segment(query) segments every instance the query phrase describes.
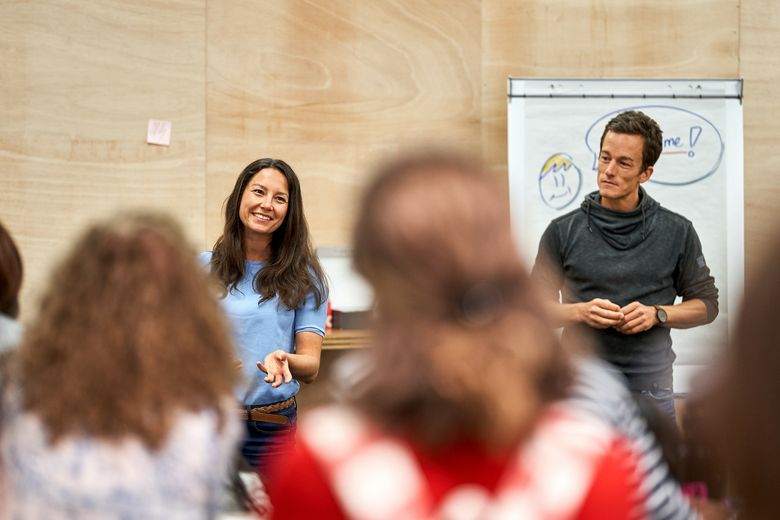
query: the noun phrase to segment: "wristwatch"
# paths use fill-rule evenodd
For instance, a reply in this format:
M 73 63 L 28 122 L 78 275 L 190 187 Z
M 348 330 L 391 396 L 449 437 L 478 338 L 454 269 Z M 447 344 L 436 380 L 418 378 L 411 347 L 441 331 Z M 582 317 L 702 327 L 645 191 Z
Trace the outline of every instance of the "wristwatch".
M 668 317 L 667 313 L 664 309 L 659 306 L 654 306 L 656 310 L 656 317 L 660 325 L 664 325 L 668 321 Z

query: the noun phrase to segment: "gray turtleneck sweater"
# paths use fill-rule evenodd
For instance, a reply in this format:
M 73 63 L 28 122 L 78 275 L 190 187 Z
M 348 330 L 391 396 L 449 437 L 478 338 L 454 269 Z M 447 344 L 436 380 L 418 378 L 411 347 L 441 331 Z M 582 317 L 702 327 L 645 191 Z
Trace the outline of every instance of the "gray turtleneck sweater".
M 596 298 L 605 298 L 620 306 L 636 301 L 646 305 L 672 305 L 679 294 L 684 300 L 701 299 L 707 307 L 708 323 L 716 318 L 718 311 L 718 291 L 702 253 L 700 241 L 690 221 L 662 207 L 640 187 L 640 204 L 634 211 L 616 212 L 601 206 L 598 191 L 588 194 L 579 208 L 552 221 L 542 236 L 532 276 L 556 299 L 560 290 L 562 303 L 586 302 Z M 649 389 L 655 384 L 665 387 L 672 387 L 672 364 L 675 358 L 669 328 L 658 327 L 633 335 L 625 335 L 612 328 L 595 330 L 582 323 L 564 328 L 564 341 L 580 331 L 588 331 L 594 337 L 603 357 L 624 372 L 633 390 Z

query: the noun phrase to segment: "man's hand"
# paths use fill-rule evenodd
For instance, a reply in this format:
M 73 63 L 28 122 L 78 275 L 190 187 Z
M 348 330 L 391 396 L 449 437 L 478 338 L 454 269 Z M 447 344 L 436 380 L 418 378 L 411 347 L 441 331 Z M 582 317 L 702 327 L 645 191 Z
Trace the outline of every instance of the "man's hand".
M 625 315 L 623 322 L 613 326 L 615 329 L 624 334 L 631 335 L 648 330 L 658 324 L 655 307 L 644 305 L 637 301 L 633 301 L 619 310 Z
M 624 319 L 624 313 L 618 305 L 606 299 L 596 298 L 588 302 L 579 303 L 579 321 L 583 322 L 591 327 L 599 329 L 605 329 L 610 327 L 614 327 L 622 323 Z
M 276 350 L 267 355 L 262 363 L 257 361 L 258 369 L 267 374 L 263 381 L 270 383 L 275 388 L 281 386 L 282 383 L 290 383 L 292 380 L 292 375 L 290 371 L 288 359 L 288 353 L 282 350 Z

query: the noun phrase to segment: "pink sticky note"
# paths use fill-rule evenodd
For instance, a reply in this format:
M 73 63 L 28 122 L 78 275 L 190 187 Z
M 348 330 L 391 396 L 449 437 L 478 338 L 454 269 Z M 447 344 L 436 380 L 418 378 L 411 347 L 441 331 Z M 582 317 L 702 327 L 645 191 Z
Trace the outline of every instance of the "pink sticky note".
M 147 143 L 166 146 L 170 145 L 172 123 L 170 121 L 151 119 L 148 122 L 147 139 Z

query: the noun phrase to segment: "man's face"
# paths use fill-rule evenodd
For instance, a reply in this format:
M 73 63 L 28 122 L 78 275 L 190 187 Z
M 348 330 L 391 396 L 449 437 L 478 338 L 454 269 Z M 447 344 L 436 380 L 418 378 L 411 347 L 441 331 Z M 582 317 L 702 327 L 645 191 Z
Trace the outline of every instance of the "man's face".
M 602 206 L 617 211 L 631 211 L 637 207 L 639 200 L 639 185 L 647 181 L 652 175 L 653 167 L 649 166 L 642 171 L 642 156 L 644 144 L 644 138 L 640 135 L 624 134 L 608 131 L 604 138 L 598 160 L 598 186 Z

